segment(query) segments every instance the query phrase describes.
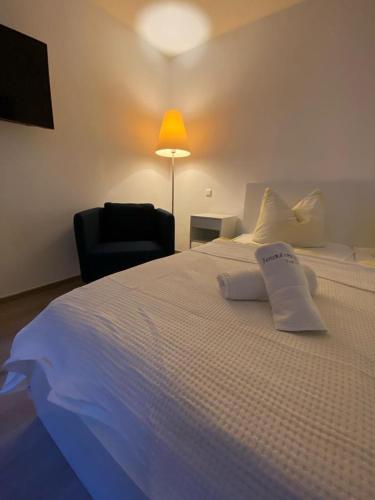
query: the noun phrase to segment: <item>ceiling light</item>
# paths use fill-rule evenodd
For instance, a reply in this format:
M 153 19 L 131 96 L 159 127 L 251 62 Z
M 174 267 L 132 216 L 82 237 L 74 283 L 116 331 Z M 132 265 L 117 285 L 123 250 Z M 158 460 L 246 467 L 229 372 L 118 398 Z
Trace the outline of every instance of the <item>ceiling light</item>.
M 165 54 L 169 56 L 174 56 L 189 50 L 207 40 L 210 33 L 210 24 L 206 15 L 198 8 L 185 2 L 173 1 L 166 1 L 164 2 L 157 2 L 144 8 L 138 17 L 136 24 L 136 30 L 142 36 L 151 44 Z

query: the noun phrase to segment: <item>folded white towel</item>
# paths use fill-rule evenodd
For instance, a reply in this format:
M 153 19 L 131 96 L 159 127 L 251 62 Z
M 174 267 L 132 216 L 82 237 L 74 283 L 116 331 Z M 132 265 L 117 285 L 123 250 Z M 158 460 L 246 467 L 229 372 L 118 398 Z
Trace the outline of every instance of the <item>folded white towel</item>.
M 314 302 L 309 291 L 307 279 L 302 267 L 299 262 L 291 246 L 282 242 L 260 246 L 254 253 L 260 266 L 270 300 L 275 328 L 284 331 L 325 331 L 326 327 Z
M 262 272 L 258 269 L 249 270 L 222 273 L 217 276 L 217 278 L 221 292 L 224 298 L 230 300 L 250 300 L 267 301 L 269 300 Z M 311 295 L 314 296 L 317 290 L 318 285 L 315 273 L 309 266 L 302 266 L 306 275 Z

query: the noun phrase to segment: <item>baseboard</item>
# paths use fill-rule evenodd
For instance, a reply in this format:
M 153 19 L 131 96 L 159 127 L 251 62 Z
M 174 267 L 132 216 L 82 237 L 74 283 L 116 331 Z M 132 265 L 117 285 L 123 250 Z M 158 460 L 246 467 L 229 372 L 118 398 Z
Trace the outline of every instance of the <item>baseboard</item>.
M 23 291 L 18 293 L 3 297 L 0 297 L 0 304 L 30 295 L 36 293 L 53 288 L 60 285 L 66 284 L 77 281 L 82 281 L 79 275 L 71 277 L 44 285 L 38 287 Z

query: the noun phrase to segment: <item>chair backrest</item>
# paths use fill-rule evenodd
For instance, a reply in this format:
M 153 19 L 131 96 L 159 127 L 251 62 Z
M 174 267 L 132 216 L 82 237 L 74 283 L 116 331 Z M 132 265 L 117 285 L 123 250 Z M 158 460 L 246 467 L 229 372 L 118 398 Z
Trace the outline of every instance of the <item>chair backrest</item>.
M 130 203 L 112 203 L 108 202 L 104 204 L 103 223 L 103 232 L 102 236 L 105 241 L 124 241 L 147 240 L 154 240 L 157 234 L 155 209 L 153 205 L 149 203 L 138 204 Z

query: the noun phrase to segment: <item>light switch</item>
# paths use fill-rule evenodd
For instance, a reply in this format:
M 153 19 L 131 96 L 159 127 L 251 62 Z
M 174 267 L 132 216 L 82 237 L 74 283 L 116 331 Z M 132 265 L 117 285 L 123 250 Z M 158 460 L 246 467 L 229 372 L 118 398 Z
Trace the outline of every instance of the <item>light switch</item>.
M 205 196 L 208 197 L 212 197 L 212 188 L 206 188 L 205 192 Z

